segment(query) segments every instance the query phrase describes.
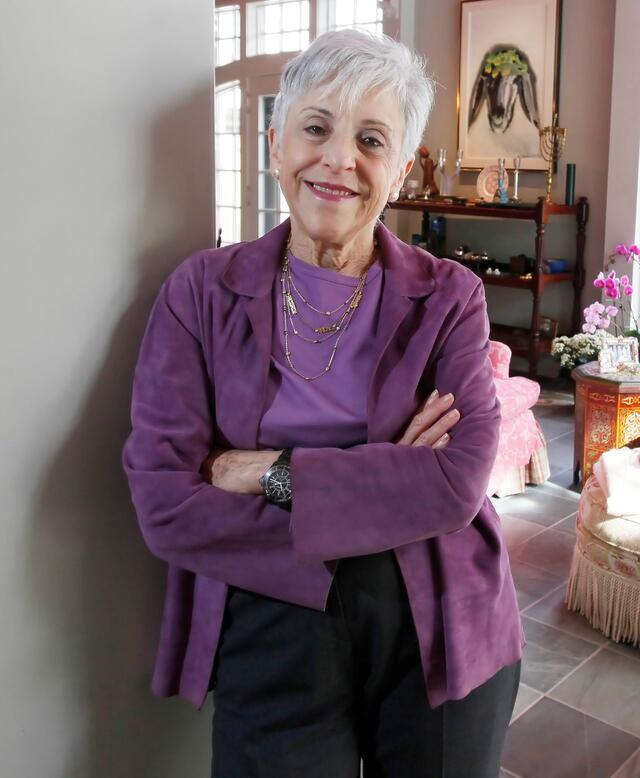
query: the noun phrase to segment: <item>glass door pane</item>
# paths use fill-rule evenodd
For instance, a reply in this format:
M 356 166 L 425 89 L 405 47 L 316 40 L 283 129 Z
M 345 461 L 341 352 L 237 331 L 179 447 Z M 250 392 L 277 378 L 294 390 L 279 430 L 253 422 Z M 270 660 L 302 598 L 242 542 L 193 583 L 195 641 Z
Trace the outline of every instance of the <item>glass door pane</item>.
M 215 91 L 215 165 L 214 176 L 216 191 L 216 229 L 221 231 L 221 246 L 241 241 L 242 212 L 241 185 L 242 176 L 241 155 L 241 112 L 242 96 L 239 82 L 231 82 L 218 86 Z
M 248 200 L 250 204 L 247 210 L 247 230 L 253 233 L 244 235 L 246 239 L 260 236 L 272 229 L 287 218 L 289 214 L 288 206 L 281 192 L 279 184 L 270 173 L 270 163 L 268 145 L 268 131 L 276 95 L 279 85 L 279 75 L 266 75 L 248 79 L 247 137 L 249 154 L 248 165 Z

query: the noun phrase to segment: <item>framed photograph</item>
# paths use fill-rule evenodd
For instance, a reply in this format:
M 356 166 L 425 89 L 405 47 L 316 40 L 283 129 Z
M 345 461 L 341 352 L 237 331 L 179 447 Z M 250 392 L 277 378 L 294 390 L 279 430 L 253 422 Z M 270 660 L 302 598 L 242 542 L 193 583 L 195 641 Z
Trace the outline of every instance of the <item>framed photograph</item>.
M 612 337 L 604 340 L 598 356 L 598 360 L 601 373 L 610 373 L 637 365 L 639 361 L 639 357 L 638 340 L 634 337 Z
M 561 28 L 562 0 L 462 0 L 461 5 L 461 36 L 458 99 L 458 148 L 464 152 L 464 169 L 482 169 L 504 156 L 507 168 L 512 167 L 513 157 L 520 155 L 522 170 L 547 170 L 547 164 L 539 152 L 539 129 L 552 124 L 554 114 L 558 112 L 559 59 Z

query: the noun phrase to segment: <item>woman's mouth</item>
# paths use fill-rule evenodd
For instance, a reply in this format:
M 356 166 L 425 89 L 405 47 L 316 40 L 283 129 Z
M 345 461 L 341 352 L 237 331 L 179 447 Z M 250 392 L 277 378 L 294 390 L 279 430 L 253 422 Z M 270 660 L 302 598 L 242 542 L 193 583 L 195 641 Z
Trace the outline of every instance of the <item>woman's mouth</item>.
M 305 181 L 305 183 L 315 196 L 320 199 L 333 201 L 335 202 L 354 198 L 358 196 L 355 191 L 326 183 L 318 183 L 309 181 Z

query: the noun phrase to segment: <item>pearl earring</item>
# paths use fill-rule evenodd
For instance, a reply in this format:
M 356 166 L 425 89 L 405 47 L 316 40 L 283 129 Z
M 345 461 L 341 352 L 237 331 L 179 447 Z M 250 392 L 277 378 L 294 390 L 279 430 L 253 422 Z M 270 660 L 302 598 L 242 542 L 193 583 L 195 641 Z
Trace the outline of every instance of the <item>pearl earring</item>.
M 395 191 L 391 192 L 389 197 L 389 201 L 394 201 L 398 200 L 399 196 L 399 191 Z
M 273 177 L 276 181 L 279 181 L 280 173 L 278 169 L 275 169 L 271 171 L 271 173 Z

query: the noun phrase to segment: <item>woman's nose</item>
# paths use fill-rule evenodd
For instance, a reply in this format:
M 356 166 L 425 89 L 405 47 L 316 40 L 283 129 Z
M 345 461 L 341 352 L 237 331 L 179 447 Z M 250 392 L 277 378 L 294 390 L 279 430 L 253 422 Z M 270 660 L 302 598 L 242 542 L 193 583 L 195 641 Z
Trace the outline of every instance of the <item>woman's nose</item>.
M 324 146 L 324 156 L 323 163 L 333 170 L 338 170 L 351 169 L 355 167 L 355 156 L 356 150 L 352 139 L 337 133 L 328 139 Z

